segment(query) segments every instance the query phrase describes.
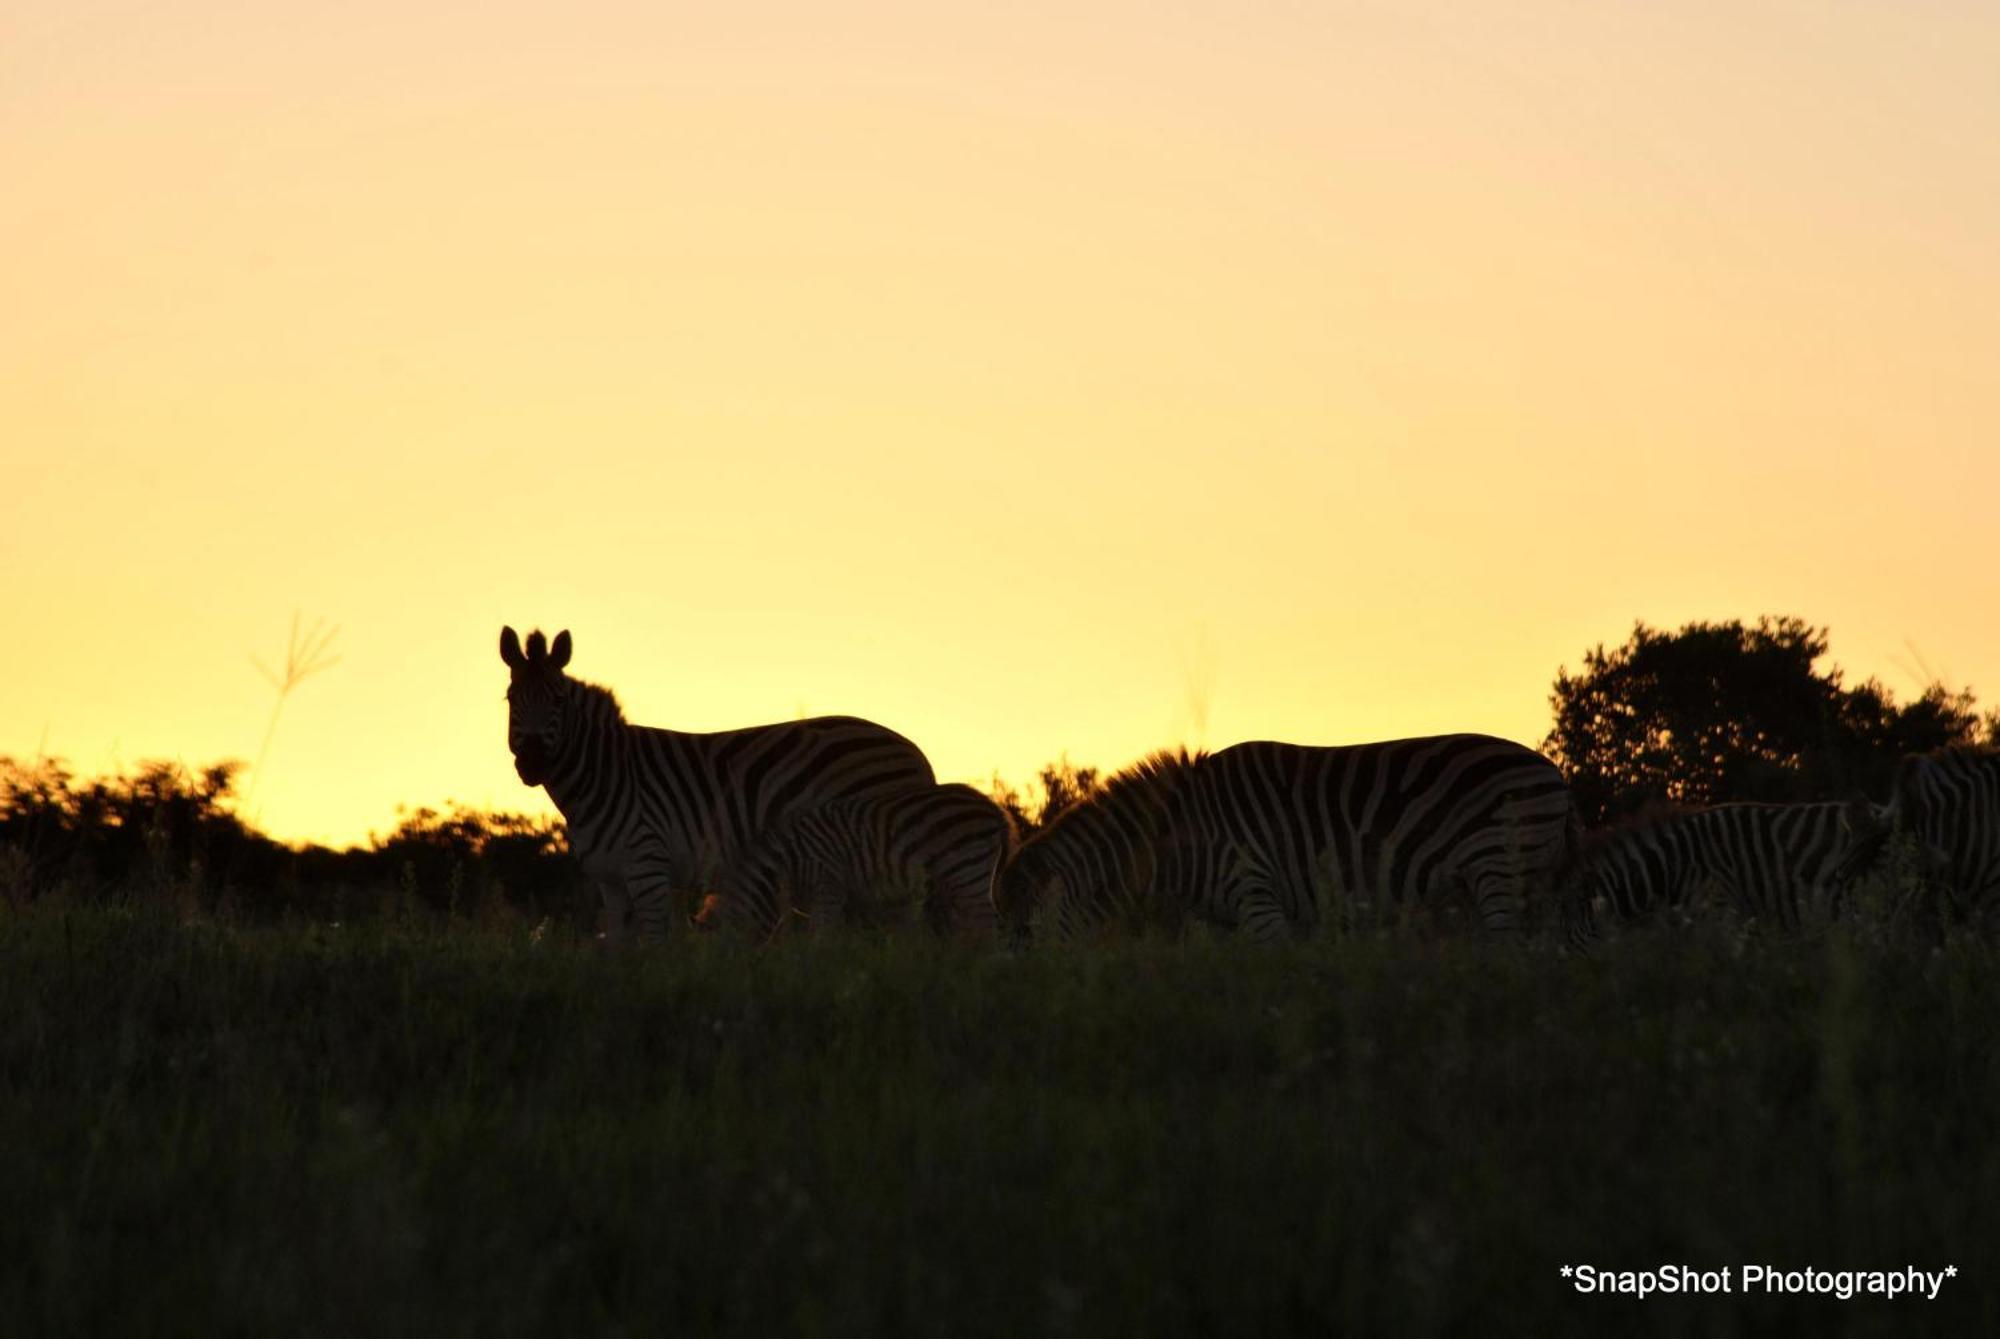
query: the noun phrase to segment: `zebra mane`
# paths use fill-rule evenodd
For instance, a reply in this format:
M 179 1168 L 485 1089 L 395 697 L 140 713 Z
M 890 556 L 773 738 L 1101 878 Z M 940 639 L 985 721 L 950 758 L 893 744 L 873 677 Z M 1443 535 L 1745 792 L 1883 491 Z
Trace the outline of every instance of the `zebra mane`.
M 1207 756 L 1205 752 L 1188 750 L 1185 746 L 1155 751 L 1118 772 L 1105 782 L 1096 799 L 1107 800 L 1117 793 L 1177 786 L 1187 772 Z
M 1136 809 L 1152 808 L 1162 811 L 1197 764 L 1208 755 L 1204 752 L 1193 752 L 1183 747 L 1159 750 L 1131 764 L 1106 780 L 1097 791 L 1071 805 L 1054 819 L 1044 831 L 1052 835 L 1074 821 L 1080 824 L 1100 818 L 1111 818 Z
M 622 707 L 613 691 L 608 687 L 570 676 L 569 681 L 579 700 L 579 705 L 592 714 L 599 710 L 606 713 L 615 724 L 627 724 Z

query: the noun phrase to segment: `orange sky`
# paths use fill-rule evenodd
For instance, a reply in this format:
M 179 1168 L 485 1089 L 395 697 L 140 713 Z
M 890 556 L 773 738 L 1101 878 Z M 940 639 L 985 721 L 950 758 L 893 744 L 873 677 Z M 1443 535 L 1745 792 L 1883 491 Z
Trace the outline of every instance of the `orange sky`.
M 59 753 L 87 773 L 148 758 L 254 757 L 273 699 L 249 657 L 278 658 L 294 610 L 338 624 L 340 663 L 289 701 L 256 800 L 271 831 L 342 842 L 391 825 L 397 802 L 532 806 L 505 754 L 499 625 L 573 629 L 578 674 L 612 684 L 639 722 L 705 730 L 822 711 L 867 714 L 916 738 L 947 779 L 1025 778 L 1055 754 L 1113 766 L 1166 742 L 1347 741 L 1459 728 L 1539 740 L 1555 668 L 1631 625 L 1790 612 L 1832 626 L 1837 661 L 1913 693 L 1913 656 L 2000 703 L 1992 516 L 2000 465 L 1991 382 L 2000 354 L 2000 10 L 1976 3 L 1038 4 L 444 5 L 14 2 L 0 16 L 0 602 L 13 643 L 0 685 L 0 754 Z

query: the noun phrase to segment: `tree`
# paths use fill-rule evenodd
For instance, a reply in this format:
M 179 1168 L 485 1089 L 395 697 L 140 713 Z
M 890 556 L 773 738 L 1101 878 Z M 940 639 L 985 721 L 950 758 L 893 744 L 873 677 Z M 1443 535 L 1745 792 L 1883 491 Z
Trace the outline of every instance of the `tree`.
M 1041 802 L 1030 811 L 1031 800 L 996 774 L 989 789 L 989 797 L 1008 814 L 1020 839 L 1024 840 L 1051 822 L 1065 810 L 1095 794 L 1103 784 L 1097 768 L 1075 766 L 1065 753 L 1058 761 L 1046 764 L 1040 770 L 1037 780 L 1041 793 Z
M 1694 622 L 1670 634 L 1637 622 L 1628 643 L 1607 652 L 1601 644 L 1585 654 L 1582 673 L 1559 670 L 1552 697 L 1555 725 L 1542 747 L 1566 772 L 1585 821 L 1596 823 L 1653 804 L 1702 805 L 1734 800 L 1794 801 L 1843 797 L 1856 791 L 1882 795 L 1898 756 L 1945 745 L 1972 742 L 1980 726 L 1971 695 L 1934 684 L 1917 701 L 1900 708 L 1875 680 L 1847 689 L 1838 668 L 1814 669 L 1829 649 L 1828 632 L 1794 617 L 1764 617 L 1755 624 Z

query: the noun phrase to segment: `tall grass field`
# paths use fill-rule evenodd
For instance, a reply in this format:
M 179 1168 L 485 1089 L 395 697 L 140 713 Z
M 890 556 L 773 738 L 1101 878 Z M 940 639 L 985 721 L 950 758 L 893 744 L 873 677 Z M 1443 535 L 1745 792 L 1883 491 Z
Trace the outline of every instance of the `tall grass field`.
M 10 1335 L 1033 1335 L 2000 1334 L 1998 969 L 1991 943 L 1838 926 L 1785 940 L 1714 926 L 1626 934 L 1581 957 L 1555 945 L 1380 933 L 1265 950 L 1207 935 L 1083 946 L 981 947 L 864 933 L 755 949 L 690 935 L 657 950 L 605 955 L 585 936 L 513 925 L 236 926 L 148 905 L 89 907 L 50 900 L 0 914 L 0 1328 Z M 1834 1270 L 1957 1269 L 1934 1299 L 1743 1293 L 1742 1266 Z M 1730 1294 L 1636 1298 L 1580 1293 L 1562 1268 L 1732 1270 Z

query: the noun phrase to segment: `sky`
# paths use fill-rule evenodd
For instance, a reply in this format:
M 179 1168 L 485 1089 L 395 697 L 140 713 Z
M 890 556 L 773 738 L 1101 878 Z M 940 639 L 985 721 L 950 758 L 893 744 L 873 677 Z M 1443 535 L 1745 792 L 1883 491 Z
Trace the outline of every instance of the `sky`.
M 943 779 L 1025 781 L 1054 757 L 1113 768 L 1159 746 L 1273 738 L 1322 745 L 1466 729 L 1539 742 L 1555 670 L 1648 624 L 1792 613 L 1831 628 L 1834 661 L 1912 696 L 1930 672 L 2000 703 L 1994 370 L 2000 357 L 2000 7 L 1963 0 L 1405 3 L 1206 1 L 472 4 L 9 1 L 0 10 L 0 683 L 0 756 L 61 757 L 85 776 L 157 759 L 255 758 L 276 700 L 254 662 L 282 660 L 293 617 L 334 630 L 334 664 L 288 696 L 247 805 L 279 837 L 347 843 L 393 827 L 398 804 L 547 810 L 508 763 L 499 628 L 572 630 L 575 674 L 616 688 L 634 722 L 703 731 L 829 712 L 870 716 L 919 742 Z

